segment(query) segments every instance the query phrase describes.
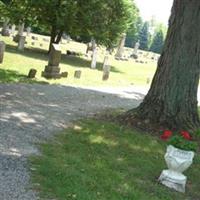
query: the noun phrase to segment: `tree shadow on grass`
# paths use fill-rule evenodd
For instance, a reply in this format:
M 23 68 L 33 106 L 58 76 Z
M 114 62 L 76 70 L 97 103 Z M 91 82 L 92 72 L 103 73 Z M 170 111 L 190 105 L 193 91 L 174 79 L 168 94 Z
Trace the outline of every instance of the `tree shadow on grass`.
M 23 55 L 24 56 L 33 58 L 39 60 L 48 61 L 48 52 L 45 50 L 44 50 L 37 48 L 25 48 L 25 51 L 21 52 L 17 50 L 15 46 L 11 45 L 6 45 L 6 51 L 10 53 L 19 54 Z M 69 56 L 62 54 L 62 57 L 61 64 L 64 64 L 69 65 L 73 67 L 86 68 L 90 68 L 91 62 L 90 60 L 87 60 L 83 58 L 74 56 Z M 111 72 L 120 73 L 124 73 L 116 68 L 117 67 L 111 66 L 111 67 Z M 97 62 L 97 66 L 96 69 L 100 71 L 102 71 L 103 63 L 101 62 Z
M 39 81 L 36 79 L 32 79 L 26 78 L 28 77 L 22 74 L 20 74 L 16 71 L 3 69 L 0 69 L 0 83 L 15 83 L 19 82 L 26 83 L 35 83 L 44 84 L 48 84 L 48 82 L 43 81 Z

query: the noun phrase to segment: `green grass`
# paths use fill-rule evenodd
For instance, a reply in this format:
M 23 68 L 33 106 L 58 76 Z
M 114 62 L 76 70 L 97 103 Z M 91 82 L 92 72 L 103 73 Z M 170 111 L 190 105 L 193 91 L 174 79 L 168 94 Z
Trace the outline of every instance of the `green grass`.
M 4 74 L 8 71 L 16 75 L 16 81 L 21 82 L 21 78 L 17 76 L 26 76 L 31 68 L 37 69 L 36 80 L 41 81 L 48 81 L 49 84 L 55 83 L 67 85 L 88 86 L 120 86 L 141 85 L 146 85 L 146 81 L 148 77 L 152 78 L 157 64 L 148 58 L 148 64 L 144 64 L 136 63 L 131 59 L 128 61 L 118 61 L 114 59 L 114 53 L 110 58 L 111 72 L 109 81 L 102 81 L 102 64 L 104 57 L 105 50 L 100 47 L 98 59 L 97 69 L 95 70 L 90 69 L 90 58 L 83 57 L 70 57 L 65 55 L 67 49 L 72 50 L 78 52 L 85 53 L 86 45 L 84 44 L 71 41 L 70 43 L 65 44 L 61 44 L 62 54 L 62 60 L 60 66 L 62 71 L 68 71 L 70 77 L 57 80 L 47 80 L 41 77 L 41 73 L 44 69 L 48 62 L 48 57 L 47 52 L 48 46 L 48 42 L 45 42 L 41 39 L 45 36 L 39 36 L 39 41 L 35 41 L 35 45 L 33 47 L 31 44 L 31 38 L 27 37 L 27 43 L 25 51 L 21 52 L 17 51 L 16 45 L 10 38 L 6 37 L 1 37 L 1 40 L 5 41 L 7 45 L 3 64 L 0 64 L 0 82 L 12 82 L 8 76 L 5 79 Z M 74 79 L 73 75 L 75 70 L 82 70 L 82 75 L 81 79 Z M 141 60 L 147 60 L 147 59 L 142 57 Z M 42 43 L 43 47 L 38 46 Z M 151 54 L 148 56 L 151 57 Z
M 35 188 L 40 192 L 41 196 L 48 199 L 55 198 L 58 200 L 69 200 L 73 199 L 82 200 L 187 200 L 198 200 L 200 196 L 199 184 L 200 170 L 200 161 L 199 156 L 196 156 L 193 164 L 190 169 L 186 174 L 188 178 L 186 194 L 181 194 L 171 190 L 158 183 L 157 180 L 162 170 L 167 168 L 163 156 L 167 145 L 152 136 L 125 128 L 110 122 L 97 121 L 93 120 L 85 120 L 74 125 L 74 127 L 65 130 L 49 143 L 41 145 L 41 155 L 30 158 L 30 166 L 32 169 L 32 180 L 35 184 Z

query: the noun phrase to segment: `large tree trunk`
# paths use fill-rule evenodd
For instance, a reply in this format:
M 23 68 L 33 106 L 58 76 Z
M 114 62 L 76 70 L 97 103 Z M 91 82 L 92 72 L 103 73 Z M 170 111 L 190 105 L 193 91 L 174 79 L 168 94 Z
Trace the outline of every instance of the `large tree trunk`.
M 174 0 L 171 17 L 170 16 L 169 27 L 164 47 L 160 58 L 158 62 L 158 66 L 150 89 L 144 100 L 136 110 L 129 111 L 128 115 L 132 114 L 137 116 L 137 118 L 164 126 L 170 128 L 183 129 L 194 129 L 199 127 L 199 123 L 197 95 L 199 81 L 200 63 L 200 35 L 199 31 L 200 23 L 200 0 Z

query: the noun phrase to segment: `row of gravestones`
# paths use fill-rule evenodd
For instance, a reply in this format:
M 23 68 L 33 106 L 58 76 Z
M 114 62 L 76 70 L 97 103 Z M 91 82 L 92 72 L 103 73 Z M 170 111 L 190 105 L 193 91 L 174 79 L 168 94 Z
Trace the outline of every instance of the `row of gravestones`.
M 50 51 L 48 64 L 49 65 L 45 66 L 45 70 L 42 72 L 42 76 L 48 79 L 55 79 L 59 78 L 66 77 L 68 76 L 68 72 L 66 72 L 60 73 L 60 69 L 59 65 L 61 60 L 61 50 L 59 45 L 57 44 L 52 44 L 51 51 Z M 108 56 L 105 56 L 103 67 L 103 75 L 102 80 L 107 80 L 109 79 L 110 67 L 108 64 Z M 75 71 L 74 77 L 76 78 L 80 78 L 81 76 L 81 71 L 79 70 L 77 71 Z M 31 70 L 34 71 L 34 69 Z M 30 72 L 32 75 L 31 71 Z

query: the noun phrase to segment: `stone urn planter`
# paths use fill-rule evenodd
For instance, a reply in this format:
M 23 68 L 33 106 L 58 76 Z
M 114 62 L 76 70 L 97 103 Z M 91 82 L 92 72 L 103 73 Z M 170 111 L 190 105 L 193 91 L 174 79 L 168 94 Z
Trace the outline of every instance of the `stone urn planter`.
M 186 176 L 182 174 L 185 170 L 189 168 L 193 161 L 194 156 L 194 152 L 192 151 L 187 151 L 179 149 L 171 145 L 170 144 L 167 148 L 167 151 L 165 155 L 165 160 L 169 169 L 167 170 L 163 170 L 159 178 L 159 181 L 164 185 L 177 191 L 185 193 L 185 187 L 187 179 L 187 177 Z

